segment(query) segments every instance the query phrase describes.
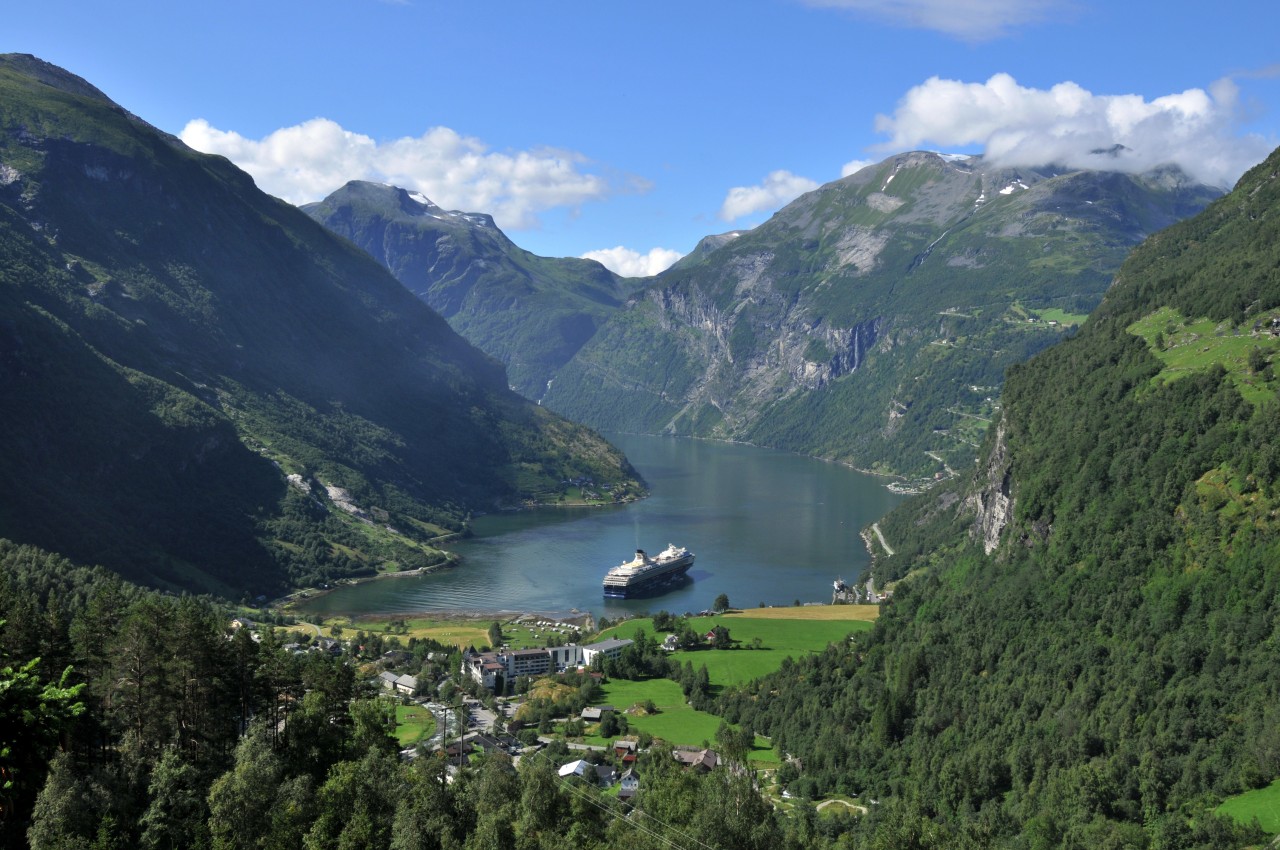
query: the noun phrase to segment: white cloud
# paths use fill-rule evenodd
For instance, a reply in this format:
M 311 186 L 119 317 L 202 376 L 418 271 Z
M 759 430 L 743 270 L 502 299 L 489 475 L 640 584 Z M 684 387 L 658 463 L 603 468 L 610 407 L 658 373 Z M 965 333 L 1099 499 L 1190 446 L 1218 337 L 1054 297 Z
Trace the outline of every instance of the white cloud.
M 844 164 L 841 170 L 841 177 L 847 177 L 866 167 L 877 164 L 877 160 L 870 160 L 856 159 Z
M 819 184 L 811 179 L 796 175 L 784 170 L 778 170 L 769 174 L 761 185 L 745 187 L 736 187 L 729 189 L 718 216 L 725 221 L 733 221 L 750 214 L 764 210 L 775 210 L 807 192 L 818 188 Z
M 807 6 L 844 9 L 906 27 L 933 30 L 968 41 L 984 41 L 1007 35 L 1013 28 L 1037 23 L 1047 19 L 1056 12 L 1070 8 L 1070 3 L 1063 0 L 802 0 Z
M 683 256 L 680 252 L 663 248 L 653 248 L 646 255 L 620 245 L 614 248 L 591 251 L 580 256 L 585 259 L 596 260 L 615 273 L 624 277 L 646 277 L 658 274 L 667 269 Z
M 1209 90 L 1193 89 L 1148 100 L 1138 95 L 1096 95 L 1072 82 L 1062 82 L 1047 90 L 1022 87 L 1009 74 L 997 74 L 982 84 L 932 78 L 906 93 L 891 116 L 877 115 L 876 130 L 891 136 L 879 149 L 896 150 L 918 148 L 927 143 L 944 146 L 982 145 L 986 158 L 1009 166 L 1057 164 L 1077 168 L 1103 168 L 1136 172 L 1172 162 L 1200 181 L 1226 187 L 1268 154 L 1274 145 L 1258 136 L 1241 136 L 1236 133 L 1238 91 L 1229 78 L 1214 83 Z M 1116 145 L 1125 146 L 1118 156 L 1099 156 Z
M 572 207 L 608 196 L 613 191 L 605 178 L 585 171 L 586 158 L 577 153 L 547 149 L 501 153 L 488 150 L 482 141 L 443 127 L 432 128 L 419 137 L 405 137 L 386 142 L 346 130 L 331 120 L 319 118 L 275 131 L 261 140 L 248 139 L 234 132 L 218 130 L 201 118 L 188 123 L 179 136 L 195 150 L 223 155 L 253 176 L 260 189 L 295 204 L 319 200 L 348 181 L 358 179 L 389 183 L 421 192 L 446 209 L 489 212 L 503 229 L 522 230 L 537 226 L 539 212 L 556 207 Z

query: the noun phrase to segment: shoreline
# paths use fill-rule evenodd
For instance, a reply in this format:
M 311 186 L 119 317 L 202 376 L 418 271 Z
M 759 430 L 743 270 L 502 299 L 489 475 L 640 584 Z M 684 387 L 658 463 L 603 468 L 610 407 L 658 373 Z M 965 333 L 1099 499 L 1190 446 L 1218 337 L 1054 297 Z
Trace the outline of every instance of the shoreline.
M 877 471 L 856 466 L 852 463 L 822 456 L 805 454 L 799 451 L 757 444 L 751 441 L 693 435 L 659 434 L 640 432 L 617 431 L 625 435 L 697 440 L 732 445 L 740 445 L 763 450 L 780 452 L 840 466 L 865 475 L 880 478 L 894 479 L 886 488 L 901 496 L 903 491 L 893 489 L 892 484 L 908 482 L 912 479 L 898 473 Z M 916 494 L 912 490 L 908 495 Z

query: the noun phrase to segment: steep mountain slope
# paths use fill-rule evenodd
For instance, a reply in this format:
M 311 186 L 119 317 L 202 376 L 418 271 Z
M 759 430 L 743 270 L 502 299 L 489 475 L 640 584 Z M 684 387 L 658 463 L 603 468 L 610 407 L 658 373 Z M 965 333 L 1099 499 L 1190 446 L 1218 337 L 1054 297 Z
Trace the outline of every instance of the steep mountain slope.
M 401 282 L 441 314 L 464 337 L 505 364 L 513 387 L 528 398 L 540 399 L 559 369 L 621 304 L 634 285 L 592 260 L 538 257 L 517 247 L 498 229 L 489 215 L 445 211 L 420 194 L 386 185 L 353 181 L 318 203 L 303 205 L 302 210 L 332 231 L 355 242 L 392 272 Z
M 1278 151 L 1200 215 L 1156 234 L 1132 253 L 1103 302 L 1079 333 L 1009 371 L 1004 408 L 975 474 L 907 502 L 879 524 L 897 554 L 876 559 L 880 580 L 906 576 L 869 639 L 803 662 L 757 688 L 769 701 L 742 692 L 725 700 L 729 718 L 747 719 L 803 761 L 807 786 L 867 790 L 887 804 L 866 827 L 866 840 L 927 827 L 931 839 L 914 846 L 1091 847 L 1239 847 L 1259 840 L 1209 814 L 1223 797 L 1280 778 L 1280 407 L 1274 362 L 1280 354 L 1280 158 Z
M 626 461 L 598 437 L 511 394 L 501 365 L 469 345 L 376 263 L 293 208 L 256 190 L 250 178 L 221 158 L 199 155 L 119 108 L 86 82 L 31 56 L 0 56 L 0 410 L 0 535 L 108 566 L 140 581 L 238 594 L 391 566 L 420 566 L 442 560 L 429 538 L 459 529 L 468 512 L 558 496 L 565 478 L 586 475 L 624 495 L 638 486 Z
M 696 262 L 665 272 L 574 357 L 543 401 L 569 417 L 603 427 L 733 438 L 810 453 L 885 472 L 925 477 L 971 464 L 983 429 L 996 405 L 1004 369 L 1056 340 L 1097 304 L 1127 251 L 1146 235 L 1198 210 L 1218 193 L 1171 170 L 1139 177 L 1103 172 L 996 168 L 978 158 L 905 153 L 803 196 L 758 228 L 719 245 Z

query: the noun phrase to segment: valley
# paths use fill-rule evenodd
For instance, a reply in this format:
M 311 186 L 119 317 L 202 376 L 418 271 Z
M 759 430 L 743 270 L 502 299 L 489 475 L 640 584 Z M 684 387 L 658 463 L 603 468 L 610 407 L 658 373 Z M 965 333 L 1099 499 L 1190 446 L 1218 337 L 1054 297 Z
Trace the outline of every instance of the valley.
M 883 848 L 1250 848 L 1272 842 L 1280 747 L 1280 382 L 1280 150 L 1252 168 L 1225 194 L 1168 164 L 1125 172 L 913 151 L 899 153 L 801 193 L 759 226 L 711 237 L 662 274 L 626 279 L 592 260 L 541 258 L 519 249 L 488 214 L 444 209 L 419 192 L 356 180 L 305 211 L 265 192 L 227 158 L 199 153 L 119 106 L 85 79 L 30 55 L 0 55 L 0 409 L 0 848 L 672 848 L 879 850 Z M 620 557 L 670 541 L 698 552 L 687 582 L 659 599 L 602 600 L 600 575 Z M 834 580 L 893 590 L 873 606 L 827 604 Z M 328 591 L 275 610 L 264 603 L 305 587 Z M 1102 165 L 1128 154 L 1119 145 L 1090 153 Z

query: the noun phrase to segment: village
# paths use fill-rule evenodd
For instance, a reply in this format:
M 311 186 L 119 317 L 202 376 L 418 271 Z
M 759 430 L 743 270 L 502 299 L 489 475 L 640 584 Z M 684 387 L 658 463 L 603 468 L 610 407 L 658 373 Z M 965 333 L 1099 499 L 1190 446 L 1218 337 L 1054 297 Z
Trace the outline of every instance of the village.
M 562 780 L 583 782 L 625 802 L 637 797 L 644 785 L 638 758 L 665 753 L 682 768 L 700 773 L 725 768 L 723 721 L 693 705 L 715 685 L 703 664 L 700 682 L 682 685 L 661 676 L 647 681 L 627 681 L 606 674 L 627 669 L 623 657 L 630 648 L 629 663 L 646 652 L 670 659 L 706 659 L 719 672 L 731 659 L 740 670 L 735 677 L 753 677 L 775 669 L 782 657 L 820 649 L 829 641 L 870 626 L 877 606 L 834 603 L 731 613 L 725 596 L 715 608 L 679 616 L 663 612 L 614 624 L 597 633 L 589 616 L 523 614 L 489 625 L 486 644 L 476 636 L 465 645 L 414 636 L 403 619 L 368 629 L 332 624 L 326 637 L 318 624 L 305 624 L 313 634 L 285 627 L 280 648 L 292 654 L 318 653 L 341 658 L 355 669 L 367 696 L 380 695 L 394 723 L 402 760 L 442 758 L 448 776 L 497 752 L 517 763 L 531 757 L 551 760 Z M 770 741 L 748 732 L 748 740 L 728 735 L 739 767 L 776 772 L 779 763 Z M 267 628 L 245 617 L 231 621 L 232 630 L 246 629 L 259 641 Z

